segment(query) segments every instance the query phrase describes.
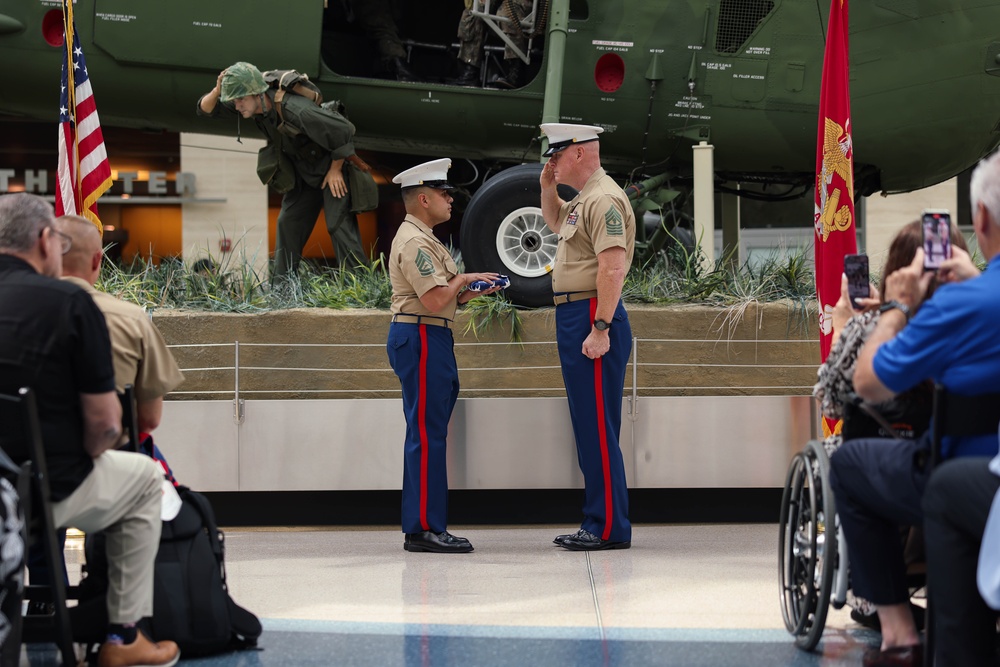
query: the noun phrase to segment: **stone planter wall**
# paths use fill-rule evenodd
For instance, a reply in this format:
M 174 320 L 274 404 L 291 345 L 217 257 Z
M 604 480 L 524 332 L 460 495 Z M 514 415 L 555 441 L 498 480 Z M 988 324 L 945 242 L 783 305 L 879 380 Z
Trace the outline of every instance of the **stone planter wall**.
M 154 320 L 169 344 L 178 346 L 173 351 L 182 369 L 218 369 L 189 371 L 173 400 L 231 398 L 235 387 L 234 341 L 240 341 L 239 385 L 244 396 L 258 398 L 381 398 L 398 396 L 399 385 L 388 364 L 384 347 L 389 321 L 388 311 L 301 309 L 249 315 L 157 310 Z M 751 305 L 742 311 L 691 305 L 666 306 L 629 306 L 633 335 L 639 340 L 637 382 L 640 395 L 802 395 L 811 393 L 819 355 L 814 312 L 791 302 Z M 467 329 L 468 317 L 461 313 L 454 331 L 463 396 L 550 396 L 562 394 L 562 381 L 556 349 L 554 308 L 521 312 L 524 325 L 523 345 L 510 343 L 509 327 L 495 327 L 477 337 Z

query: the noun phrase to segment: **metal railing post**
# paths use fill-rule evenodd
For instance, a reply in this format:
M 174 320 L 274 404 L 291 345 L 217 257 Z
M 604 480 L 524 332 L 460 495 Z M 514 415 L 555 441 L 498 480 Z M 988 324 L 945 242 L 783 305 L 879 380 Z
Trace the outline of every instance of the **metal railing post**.
M 240 353 L 239 340 L 234 341 L 234 386 L 233 418 L 236 425 L 241 425 L 245 419 L 245 409 L 244 400 L 240 398 Z
M 629 398 L 629 412 L 631 421 L 635 422 L 638 415 L 638 394 L 637 381 L 638 363 L 637 356 L 638 338 L 634 336 L 632 340 L 632 392 Z

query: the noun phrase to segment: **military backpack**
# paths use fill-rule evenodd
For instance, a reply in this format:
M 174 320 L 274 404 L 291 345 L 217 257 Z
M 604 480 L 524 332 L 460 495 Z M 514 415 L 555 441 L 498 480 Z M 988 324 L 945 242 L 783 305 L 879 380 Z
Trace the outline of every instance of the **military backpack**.
M 316 84 L 310 81 L 308 76 L 295 70 L 271 70 L 262 73 L 264 80 L 270 88 L 278 91 L 275 96 L 276 102 L 283 98 L 285 93 L 290 92 L 311 99 L 318 105 L 323 105 L 322 93 Z
M 264 79 L 270 88 L 276 91 L 274 95 L 274 107 L 279 119 L 278 131 L 293 136 L 298 134 L 298 130 L 285 125 L 283 109 L 285 95 L 289 93 L 305 97 L 328 112 L 347 118 L 344 106 L 337 100 L 324 103 L 322 93 L 317 85 L 309 80 L 308 76 L 295 70 L 270 70 L 262 73 Z M 355 154 L 346 158 L 348 165 L 348 186 L 352 196 L 351 212 L 358 213 L 374 210 L 378 204 L 378 190 L 371 173 L 371 167 Z M 264 184 L 269 185 L 279 193 L 285 193 L 294 187 L 294 173 L 281 148 L 269 145 L 261 149 L 258 159 L 258 176 Z

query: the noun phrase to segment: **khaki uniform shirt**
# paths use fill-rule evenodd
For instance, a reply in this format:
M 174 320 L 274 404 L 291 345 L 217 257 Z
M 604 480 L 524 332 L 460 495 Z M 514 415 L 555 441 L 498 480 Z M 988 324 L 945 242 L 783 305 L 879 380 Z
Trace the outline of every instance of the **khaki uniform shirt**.
M 598 168 L 575 198 L 563 205 L 559 212 L 560 231 L 552 276 L 552 286 L 555 293 L 590 291 L 597 289 L 598 260 L 597 255 L 608 248 L 621 247 L 626 250 L 627 258 L 626 266 L 630 265 L 634 254 L 635 234 L 635 218 L 626 194 L 602 168 Z
M 137 402 L 140 403 L 162 397 L 177 387 L 184 378 L 159 331 L 152 323 L 142 308 L 99 291 L 84 280 L 74 277 L 64 277 L 67 281 L 79 286 L 88 292 L 104 315 L 111 340 L 116 389 L 120 393 L 127 384 L 133 384 Z
M 407 215 L 396 234 L 391 247 L 389 262 L 389 272 L 393 295 L 391 307 L 391 313 L 434 316 L 453 320 L 457 307 L 457 297 L 440 312 L 433 313 L 422 304 L 419 297 L 435 287 L 447 285 L 449 280 L 458 274 L 458 269 L 448 250 L 433 234 L 431 228 L 413 216 Z

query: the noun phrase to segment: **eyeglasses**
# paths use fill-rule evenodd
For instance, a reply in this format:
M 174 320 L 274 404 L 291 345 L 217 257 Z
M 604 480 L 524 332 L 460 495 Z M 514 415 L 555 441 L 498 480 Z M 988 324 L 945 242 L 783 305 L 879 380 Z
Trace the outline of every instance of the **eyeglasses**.
M 49 229 L 55 234 L 61 245 L 61 254 L 64 255 L 68 253 L 72 246 L 72 237 L 58 230 L 51 226 L 49 226 L 42 229 L 39 233 L 39 238 L 41 238 L 47 228 Z

